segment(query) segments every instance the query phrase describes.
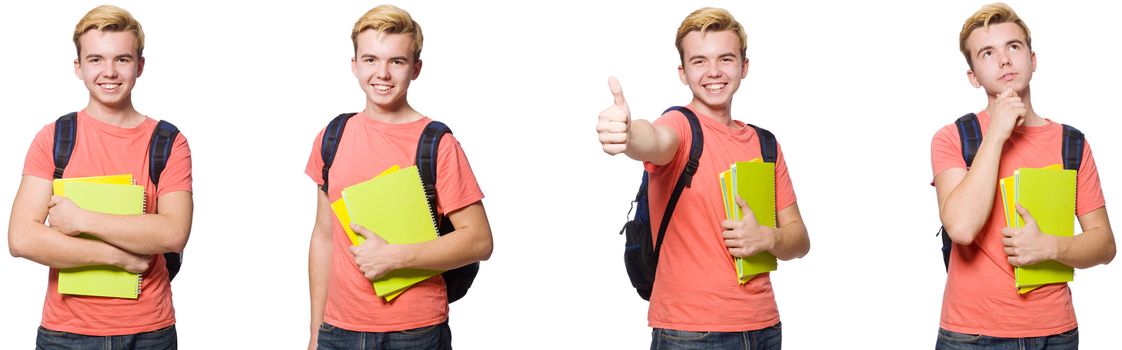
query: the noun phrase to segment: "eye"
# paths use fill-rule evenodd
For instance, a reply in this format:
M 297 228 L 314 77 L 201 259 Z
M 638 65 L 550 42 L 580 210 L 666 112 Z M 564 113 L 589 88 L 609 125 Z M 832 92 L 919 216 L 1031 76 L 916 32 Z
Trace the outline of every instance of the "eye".
M 373 63 L 374 59 L 369 57 L 366 57 L 362 59 L 363 64 L 364 63 Z
M 983 52 L 979 55 L 983 58 L 988 58 L 992 56 L 992 52 L 989 50 Z
M 93 63 L 98 63 L 102 60 L 99 58 L 90 58 L 89 57 L 88 62 Z
M 1010 51 L 1016 51 L 1020 49 L 1020 45 L 1018 44 L 1013 44 L 1009 46 Z
M 395 59 L 390 62 L 393 64 L 398 65 L 402 65 L 406 63 L 405 60 L 399 59 Z
M 118 58 L 117 61 L 119 63 L 126 63 L 130 62 L 129 58 L 121 57 L 123 58 Z

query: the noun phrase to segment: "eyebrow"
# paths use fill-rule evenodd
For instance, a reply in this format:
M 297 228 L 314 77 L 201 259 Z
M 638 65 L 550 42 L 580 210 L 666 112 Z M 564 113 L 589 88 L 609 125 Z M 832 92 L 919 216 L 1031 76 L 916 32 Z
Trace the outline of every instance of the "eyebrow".
M 368 58 L 377 58 L 379 57 L 373 54 L 363 54 L 359 56 L 359 57 L 363 59 Z M 396 56 L 388 58 L 391 60 L 396 59 L 397 59 L 409 61 L 408 57 L 404 56 Z
M 717 58 L 734 57 L 735 59 L 736 55 L 736 54 L 732 52 L 727 52 L 717 56 Z M 688 61 L 691 61 L 698 58 L 707 58 L 703 55 L 695 55 L 689 57 Z
M 1006 42 L 1004 46 L 1008 46 L 1012 44 L 1018 44 L 1025 45 L 1023 41 L 1019 39 L 1013 39 Z M 992 46 L 986 46 L 979 49 L 976 55 L 979 55 L 987 50 L 989 50 L 995 48 L 991 45 Z
M 114 58 L 133 58 L 134 56 L 130 53 L 125 53 L 127 54 L 123 54 L 115 56 Z M 105 57 L 99 54 L 89 54 L 84 58 L 88 59 L 93 58 L 103 58 Z

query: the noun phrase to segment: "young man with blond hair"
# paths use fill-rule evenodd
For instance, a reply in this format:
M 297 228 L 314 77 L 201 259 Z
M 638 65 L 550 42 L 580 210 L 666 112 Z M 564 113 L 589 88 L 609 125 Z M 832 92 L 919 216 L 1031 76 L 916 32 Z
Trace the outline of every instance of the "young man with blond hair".
M 1071 292 L 1066 283 L 1050 284 L 1020 295 L 1014 283 L 1014 267 L 1052 260 L 1077 268 L 1086 268 L 1110 262 L 1115 255 L 1115 244 L 1095 163 L 1089 143 L 1085 142 L 1074 152 L 1082 158 L 1077 170 L 1075 214 L 1084 233 L 1070 237 L 1058 237 L 1042 233 L 1028 210 L 1017 205 L 1017 212 L 1025 222 L 1023 228 L 1006 228 L 997 179 L 1011 176 L 1017 168 L 1036 168 L 1065 163 L 1062 148 L 1068 127 L 1038 115 L 1031 104 L 1030 81 L 1037 65 L 1030 32 L 1024 21 L 1008 5 L 996 3 L 985 6 L 967 19 L 960 33 L 960 48 L 968 64 L 967 77 L 972 86 L 983 89 L 987 97 L 987 107 L 976 115 L 982 138 L 970 165 L 963 158 L 963 144 L 955 123 L 945 126 L 934 135 L 931 148 L 931 160 L 941 220 L 953 244 L 950 256 L 937 345 L 937 349 L 995 349 L 999 348 L 1056 349 L 1078 349 L 1078 332 Z
M 365 109 L 343 121 L 345 126 L 337 138 L 337 151 L 327 172 L 322 152 L 326 128 L 315 139 L 305 172 L 316 182 L 317 212 L 310 245 L 309 272 L 311 307 L 311 338 L 308 349 L 344 349 L 367 348 L 390 349 L 451 349 L 451 335 L 448 323 L 448 297 L 444 277 L 437 275 L 413 286 L 388 303 L 376 295 L 370 282 L 392 270 L 407 268 L 448 270 L 488 259 L 492 250 L 491 232 L 482 201 L 483 196 L 462 148 L 452 134 L 444 134 L 435 153 L 437 173 L 435 177 L 436 208 L 454 227 L 454 231 L 427 242 L 416 244 L 388 244 L 376 234 L 358 225 L 351 225 L 355 232 L 367 238 L 363 244 L 353 247 L 343 228 L 333 213 L 330 204 L 340 198 L 342 189 L 375 176 L 392 165 L 409 166 L 414 164 L 420 136 L 432 120 L 414 109 L 407 100 L 409 84 L 420 75 L 422 64 L 420 57 L 423 41 L 421 28 L 405 10 L 388 5 L 372 8 L 356 22 L 352 32 L 354 51 L 352 70 L 366 96 Z
M 748 69 L 744 28 L 724 9 L 703 8 L 690 14 L 680 25 L 675 43 L 682 61 L 678 71 L 681 82 L 689 87 L 693 96 L 688 108 L 699 120 L 703 136 L 703 151 L 691 185 L 683 191 L 665 234 L 650 300 L 648 322 L 653 329 L 651 349 L 779 349 L 781 345 L 780 320 L 768 273 L 760 274 L 742 286 L 736 282 L 732 258 L 769 252 L 783 261 L 805 256 L 809 249 L 809 239 L 799 211 L 783 153 L 779 149 L 775 169 L 778 229 L 757 224 L 746 203 L 739 201 L 747 219 L 739 221 L 726 220 L 722 205 L 722 194 L 717 180 L 719 174 L 735 161 L 745 161 L 762 156 L 759 136 L 754 128 L 732 117 L 732 99 Z M 597 129 L 604 151 L 610 155 L 623 154 L 642 162 L 649 176 L 650 222 L 660 223 L 670 193 L 687 162 L 692 139 L 691 128 L 683 111 L 669 111 L 652 123 L 645 120 L 632 120 L 621 86 L 614 77 L 608 82 L 615 103 L 600 113 Z M 651 226 L 651 233 L 660 228 Z
M 165 169 L 158 175 L 158 185 L 149 180 L 149 142 L 159 123 L 134 109 L 131 93 L 144 68 L 144 33 L 139 22 L 123 9 L 105 4 L 90 11 L 76 25 L 73 38 L 79 56 L 74 61 L 74 71 L 90 93 L 86 108 L 70 116 L 76 123 L 72 133 L 73 149 L 67 163 L 57 166 L 54 155 L 57 150 L 55 123 L 48 124 L 37 134 L 26 156 L 22 180 L 13 205 L 8 237 L 11 254 L 49 266 L 50 274 L 42 319 L 36 342 L 36 349 L 101 349 L 109 346 L 115 349 L 176 349 L 175 317 L 170 288 L 170 276 L 163 253 L 182 252 L 189 236 L 193 210 L 190 148 L 182 133 L 173 138 Z M 69 199 L 53 195 L 51 179 L 108 175 L 129 174 L 145 189 L 147 213 L 138 215 L 108 215 L 81 209 Z M 143 276 L 139 298 L 134 299 L 65 295 L 57 292 L 59 269 L 110 264 Z M 80 233 L 98 238 L 92 239 L 77 237 Z

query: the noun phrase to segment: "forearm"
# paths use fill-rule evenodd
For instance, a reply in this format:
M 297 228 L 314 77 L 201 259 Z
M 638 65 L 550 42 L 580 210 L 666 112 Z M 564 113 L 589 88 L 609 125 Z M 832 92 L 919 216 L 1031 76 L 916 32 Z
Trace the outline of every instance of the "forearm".
M 1106 209 L 1102 207 L 1079 217 L 1080 226 L 1084 229 L 1083 233 L 1070 237 L 1057 237 L 1057 251 L 1053 259 L 1066 265 L 1078 268 L 1087 268 L 1102 264 L 1110 263 L 1116 255 L 1116 245 Z
M 941 203 L 940 218 L 950 237 L 955 242 L 961 244 L 970 244 L 988 220 L 994 200 L 994 194 L 997 189 L 998 169 L 1002 145 L 995 140 L 983 140 L 972 166 L 966 171 L 966 175 Z
M 775 230 L 777 237 L 775 247 L 769 251 L 777 258 L 784 261 L 802 257 L 806 255 L 810 248 L 810 242 L 806 227 L 801 219 L 787 224 Z
M 1116 250 L 1112 235 L 1107 234 L 1103 227 L 1071 237 L 1057 237 L 1059 249 L 1054 260 L 1069 266 L 1082 269 L 1109 263 L 1114 258 Z
M 310 329 L 313 334 L 318 332 L 318 329 L 323 322 L 323 317 L 327 298 L 328 286 L 332 258 L 331 254 L 332 250 L 330 236 L 331 232 L 327 231 L 325 239 L 318 234 L 314 232 L 310 244 L 308 266 L 309 278 L 309 288 L 311 316 Z
M 69 268 L 96 265 L 109 265 L 124 267 L 129 256 L 127 252 L 104 242 L 92 239 L 64 235 L 40 223 L 11 223 L 9 235 L 9 245 L 10 253 L 16 257 L 21 257 L 54 268 Z
M 462 227 L 435 240 L 414 244 L 402 245 L 405 259 L 402 268 L 413 268 L 435 270 L 448 270 L 456 268 L 472 263 L 489 259 L 493 248 L 490 232 L 483 232 L 484 228 L 476 227 Z
M 186 244 L 190 233 L 193 211 L 192 193 L 185 191 L 178 191 L 163 195 L 159 199 L 157 214 L 126 215 L 115 215 L 86 212 L 82 215 L 88 215 L 79 227 L 80 231 L 93 235 L 115 246 L 136 254 L 156 254 L 170 252 L 181 252 Z
M 89 218 L 81 232 L 95 236 L 117 247 L 136 254 L 156 254 L 182 251 L 190 231 L 190 220 L 179 220 L 171 215 L 159 214 L 117 215 L 88 212 Z
M 644 120 L 632 120 L 628 133 L 628 140 L 625 154 L 631 158 L 640 161 L 648 161 L 658 165 L 664 165 L 670 162 L 673 158 L 677 149 L 677 144 L 671 145 L 665 137 L 660 135 L 658 129 L 648 121 Z

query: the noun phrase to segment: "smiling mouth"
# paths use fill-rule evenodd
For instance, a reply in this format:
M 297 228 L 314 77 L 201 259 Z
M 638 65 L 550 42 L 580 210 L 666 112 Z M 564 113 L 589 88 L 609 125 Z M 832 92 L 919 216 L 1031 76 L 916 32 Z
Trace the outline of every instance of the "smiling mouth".
M 119 88 L 122 84 L 120 83 L 99 83 L 101 84 L 97 84 L 97 86 L 101 87 L 103 90 L 114 91 Z
M 374 84 L 372 84 L 373 89 L 378 92 L 386 92 L 392 89 L 394 87 L 390 85 Z
M 710 92 L 715 93 L 716 93 L 721 91 L 727 84 L 728 83 L 711 83 L 709 84 L 705 84 L 701 86 Z

